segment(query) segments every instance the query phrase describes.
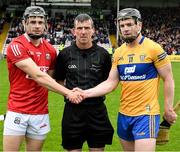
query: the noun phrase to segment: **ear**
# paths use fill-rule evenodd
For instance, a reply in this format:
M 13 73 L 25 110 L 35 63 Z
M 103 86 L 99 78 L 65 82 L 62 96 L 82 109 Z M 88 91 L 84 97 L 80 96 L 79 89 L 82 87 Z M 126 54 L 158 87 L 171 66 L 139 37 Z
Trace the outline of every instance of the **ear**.
M 140 31 L 142 28 L 142 22 L 139 22 Z
M 22 19 L 22 22 L 23 26 L 25 32 L 26 30 L 26 29 L 25 26 L 26 28 L 25 24 L 26 24 L 24 19 L 23 21 Z
M 138 33 L 140 33 L 142 29 L 142 22 L 138 22 Z
M 46 19 L 44 19 L 45 23 L 44 24 L 44 28 L 45 26 L 44 32 L 48 32 L 48 27 L 49 29 L 48 24 Z
M 95 28 L 93 26 L 92 31 L 92 35 L 96 34 L 95 33 Z
M 92 38 L 94 38 L 96 34 L 95 33 L 95 28 L 93 28 L 92 31 Z

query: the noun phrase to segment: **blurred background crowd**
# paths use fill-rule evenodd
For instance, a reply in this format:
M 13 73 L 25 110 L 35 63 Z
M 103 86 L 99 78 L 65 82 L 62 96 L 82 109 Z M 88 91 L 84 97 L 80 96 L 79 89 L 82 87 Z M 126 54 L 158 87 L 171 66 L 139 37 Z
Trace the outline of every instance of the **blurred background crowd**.
M 50 0 L 20 0 L 16 2 L 12 0 L 2 1 L 0 4 L 1 9 L 0 14 L 0 38 L 2 34 L 6 35 L 3 41 L 0 42 L 2 46 L 2 52 L 5 56 L 6 52 L 6 47 L 12 40 L 14 38 L 22 34 L 23 34 L 22 17 L 23 12 L 26 6 L 33 5 L 40 5 L 45 8 L 49 17 L 48 22 L 48 29 L 44 37 L 59 51 L 68 46 L 73 42 L 74 38 L 72 31 L 73 25 L 73 21 L 77 14 L 82 12 L 90 14 L 93 18 L 95 22 L 95 28 L 96 30 L 93 38 L 95 42 L 108 50 L 113 50 L 121 44 L 123 43 L 119 35 L 118 37 L 117 35 L 116 18 L 118 10 L 125 7 L 129 4 L 137 8 L 142 12 L 143 28 L 142 34 L 152 39 L 161 44 L 164 49 L 169 55 L 174 54 L 178 55 L 180 52 L 180 5 L 177 0 L 174 0 L 173 4 L 168 1 L 164 0 L 160 0 L 158 3 L 152 0 L 153 7 L 148 5 L 149 2 L 146 0 L 138 0 L 136 3 L 131 0 L 127 0 L 126 2 L 121 0 L 117 8 L 118 1 L 105 1 L 101 0 L 97 2 L 92 0 L 68 0 L 70 1 L 61 0 L 53 2 L 53 0 L 49 3 Z

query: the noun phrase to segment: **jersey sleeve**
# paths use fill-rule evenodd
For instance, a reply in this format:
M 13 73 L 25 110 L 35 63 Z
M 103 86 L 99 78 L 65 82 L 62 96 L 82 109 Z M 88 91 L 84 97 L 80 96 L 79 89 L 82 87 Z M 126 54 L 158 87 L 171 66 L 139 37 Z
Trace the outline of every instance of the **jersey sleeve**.
M 151 55 L 153 59 L 154 64 L 156 68 L 159 68 L 165 65 L 170 63 L 170 62 L 169 58 L 167 54 L 160 45 L 156 43 L 154 46 L 153 51 L 151 51 Z
M 64 80 L 66 76 L 66 74 L 65 61 L 64 62 L 65 58 L 62 52 L 60 52 L 57 57 L 55 65 L 54 70 L 53 78 L 57 81 L 64 81 Z
M 112 59 L 112 66 L 113 70 L 115 68 L 117 68 L 119 57 L 119 53 L 120 49 L 118 48 L 117 48 L 114 53 Z
M 103 81 L 104 80 L 106 80 L 108 78 L 110 70 L 111 70 L 112 63 L 111 56 L 110 57 L 109 53 L 106 52 L 104 59 L 104 64 L 102 65 L 104 65 L 103 69 L 104 73 L 103 71 L 104 75 Z M 105 49 L 104 52 L 106 51 Z
M 50 70 L 54 69 L 56 61 L 57 55 L 57 53 L 55 49 L 53 47 L 51 55 L 51 63 L 49 68 Z
M 10 43 L 7 49 L 7 57 L 13 64 L 20 61 L 25 59 L 30 57 L 29 56 L 29 55 L 27 51 L 27 47 L 26 49 L 21 43 L 17 42 L 12 42 L 14 43 Z

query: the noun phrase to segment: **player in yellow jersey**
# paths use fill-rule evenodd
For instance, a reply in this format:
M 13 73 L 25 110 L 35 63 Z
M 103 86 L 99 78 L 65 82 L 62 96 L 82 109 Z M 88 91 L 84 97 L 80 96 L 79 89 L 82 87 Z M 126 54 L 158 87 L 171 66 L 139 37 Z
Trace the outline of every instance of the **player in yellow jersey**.
M 159 44 L 151 40 L 146 37 L 142 36 L 141 32 L 142 26 L 141 16 L 140 12 L 136 9 L 132 8 L 128 8 L 121 10 L 118 14 L 118 20 L 120 31 L 121 36 L 125 43 L 121 47 L 117 48 L 113 56 L 113 64 L 108 79 L 100 84 L 94 88 L 83 91 L 78 88 L 74 89 L 83 92 L 86 98 L 91 97 L 100 96 L 108 93 L 115 89 L 120 82 L 122 88 L 120 100 L 120 105 L 118 117 L 118 128 L 117 132 L 124 151 L 155 151 L 156 139 L 159 129 L 160 113 L 158 100 L 159 84 L 160 78 L 162 78 L 164 85 L 164 118 L 172 125 L 175 121 L 177 116 L 173 109 L 174 87 L 174 83 L 172 73 L 171 64 L 166 53 L 164 51 Z

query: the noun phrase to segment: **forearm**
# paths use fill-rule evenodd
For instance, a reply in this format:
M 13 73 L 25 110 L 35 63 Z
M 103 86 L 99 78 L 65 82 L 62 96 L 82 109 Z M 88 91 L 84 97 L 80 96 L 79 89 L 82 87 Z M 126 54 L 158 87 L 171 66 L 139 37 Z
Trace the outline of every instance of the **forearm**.
M 163 80 L 164 84 L 164 116 L 163 116 L 166 121 L 168 121 L 169 124 L 173 124 L 175 121 L 177 117 L 177 115 L 174 110 L 173 108 L 174 92 L 174 83 L 171 67 L 171 65 L 169 64 L 159 69 L 158 70 L 159 73 Z
M 170 78 L 164 81 L 164 107 L 165 111 L 168 110 L 166 111 L 171 110 L 173 109 L 174 94 L 174 82 L 173 78 Z
M 84 98 L 82 94 L 78 92 L 73 92 L 73 91 L 68 89 L 62 85 L 61 85 L 49 76 L 49 75 L 45 73 L 41 75 L 38 75 L 34 80 L 40 85 L 56 93 L 60 94 L 64 96 L 71 102 L 75 104 L 77 104 L 81 102 Z
M 90 89 L 85 90 L 85 93 L 88 98 L 91 97 L 96 97 L 101 96 L 107 94 L 111 92 L 117 87 L 118 83 L 118 81 L 112 81 L 114 82 L 110 81 L 107 80 L 101 83 L 95 87 Z
M 174 92 L 174 83 L 173 79 L 169 79 L 169 80 L 164 82 L 164 118 L 167 122 L 168 120 L 168 123 L 172 125 L 174 122 L 175 124 L 176 118 L 177 120 L 177 115 L 174 110 L 173 108 Z
M 70 90 L 66 88 L 62 85 L 59 84 L 47 74 L 42 72 L 42 73 L 35 77 L 34 80 L 35 81 L 40 85 L 46 88 L 47 88 L 47 89 L 62 95 L 67 96 L 68 93 L 69 95 L 70 91 Z
M 61 94 L 65 96 L 66 96 L 71 93 L 71 91 L 63 86 L 58 84 L 54 79 L 49 76 L 46 72 L 42 72 L 39 68 L 34 62 L 35 61 L 31 61 L 33 60 L 29 58 L 27 59 L 26 59 L 16 63 L 15 65 L 29 76 L 36 82 L 40 85 L 48 89 L 49 90 L 50 90 L 59 94 Z M 52 70 L 51 70 L 48 71 L 51 76 L 53 72 Z

